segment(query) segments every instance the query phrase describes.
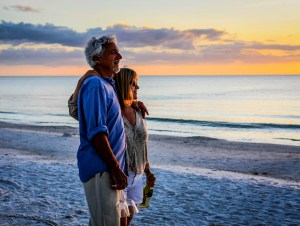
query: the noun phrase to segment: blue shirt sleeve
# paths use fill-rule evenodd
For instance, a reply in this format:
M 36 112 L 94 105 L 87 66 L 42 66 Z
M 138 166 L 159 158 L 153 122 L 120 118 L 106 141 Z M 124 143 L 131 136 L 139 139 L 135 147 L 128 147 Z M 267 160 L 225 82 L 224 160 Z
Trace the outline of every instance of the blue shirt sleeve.
M 86 124 L 87 134 L 87 138 L 91 141 L 92 139 L 96 134 L 104 132 L 108 134 L 107 123 L 107 94 L 105 91 L 104 87 L 103 87 L 99 84 L 95 85 L 91 84 L 87 84 L 86 88 L 82 94 L 82 101 L 84 112 L 84 117 Z

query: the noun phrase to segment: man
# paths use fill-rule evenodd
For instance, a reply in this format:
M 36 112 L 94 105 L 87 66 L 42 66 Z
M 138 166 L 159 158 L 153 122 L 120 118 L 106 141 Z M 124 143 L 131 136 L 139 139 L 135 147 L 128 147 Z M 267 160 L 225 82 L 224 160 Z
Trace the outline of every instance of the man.
M 99 75 L 87 77 L 83 82 L 78 97 L 78 112 L 80 136 L 80 144 L 77 155 L 79 172 L 86 196 L 90 214 L 90 225 L 105 225 L 112 226 L 120 224 L 118 208 L 118 203 L 121 198 L 121 190 L 127 186 L 127 178 L 124 172 L 126 171 L 125 156 L 125 136 L 124 129 L 119 102 L 115 90 L 113 77 L 119 70 L 119 63 L 122 58 L 116 44 L 116 39 L 114 35 L 106 35 L 98 39 L 93 37 L 88 43 L 85 50 L 86 59 L 89 64 Z

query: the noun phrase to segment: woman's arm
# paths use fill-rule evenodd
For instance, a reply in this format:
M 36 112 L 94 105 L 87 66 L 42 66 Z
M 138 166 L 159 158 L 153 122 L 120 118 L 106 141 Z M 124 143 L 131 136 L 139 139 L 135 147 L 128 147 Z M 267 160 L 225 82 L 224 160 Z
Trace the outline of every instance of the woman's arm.
M 76 88 L 74 92 L 71 96 L 68 101 L 69 115 L 73 118 L 78 121 L 78 110 L 77 101 L 79 92 L 82 84 L 87 77 L 94 75 L 96 75 L 101 76 L 94 70 L 88 70 L 78 81 Z
M 85 79 L 89 77 L 89 76 L 96 75 L 101 76 L 96 72 L 98 71 L 92 70 L 88 70 L 78 81 L 76 88 L 72 96 L 73 96 L 72 99 L 73 100 L 77 100 L 78 96 L 81 86 Z
M 155 185 L 156 179 L 155 175 L 151 172 L 150 168 L 150 164 L 148 159 L 147 146 L 146 149 L 147 162 L 145 166 L 144 172 L 146 176 L 146 181 L 147 185 L 151 186 L 149 187 L 154 187 Z

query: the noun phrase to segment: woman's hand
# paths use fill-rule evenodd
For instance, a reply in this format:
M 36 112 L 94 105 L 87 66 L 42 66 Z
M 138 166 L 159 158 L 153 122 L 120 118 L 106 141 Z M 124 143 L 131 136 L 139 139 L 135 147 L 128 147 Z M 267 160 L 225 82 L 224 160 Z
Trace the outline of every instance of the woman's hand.
M 156 179 L 155 175 L 151 172 L 150 167 L 150 166 L 149 162 L 148 162 L 145 167 L 145 170 L 144 171 L 146 175 L 146 181 L 147 185 L 151 186 L 149 187 L 154 187 L 155 185 Z
M 156 178 L 154 174 L 150 172 L 148 175 L 146 173 L 146 181 L 147 185 L 151 186 L 149 187 L 154 187 L 155 186 Z

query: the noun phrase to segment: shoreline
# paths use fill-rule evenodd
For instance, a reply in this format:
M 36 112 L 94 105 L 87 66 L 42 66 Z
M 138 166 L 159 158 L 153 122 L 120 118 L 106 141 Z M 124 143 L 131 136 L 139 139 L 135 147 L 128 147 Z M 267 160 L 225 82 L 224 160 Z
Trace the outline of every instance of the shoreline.
M 300 182 L 300 175 L 296 172 L 300 172 L 300 146 L 294 146 L 274 144 L 240 142 L 230 141 L 204 137 L 178 137 L 166 135 L 159 135 L 149 134 L 149 157 L 152 167 L 173 169 L 180 168 L 189 172 L 196 172 L 196 169 L 206 169 L 211 172 L 216 171 L 225 171 L 244 174 L 248 176 L 272 178 L 296 182 Z M 66 126 L 39 126 L 7 123 L 0 121 L 0 155 L 26 155 L 45 160 L 65 161 L 76 162 L 76 154 L 79 143 L 79 139 L 78 128 L 74 128 Z

